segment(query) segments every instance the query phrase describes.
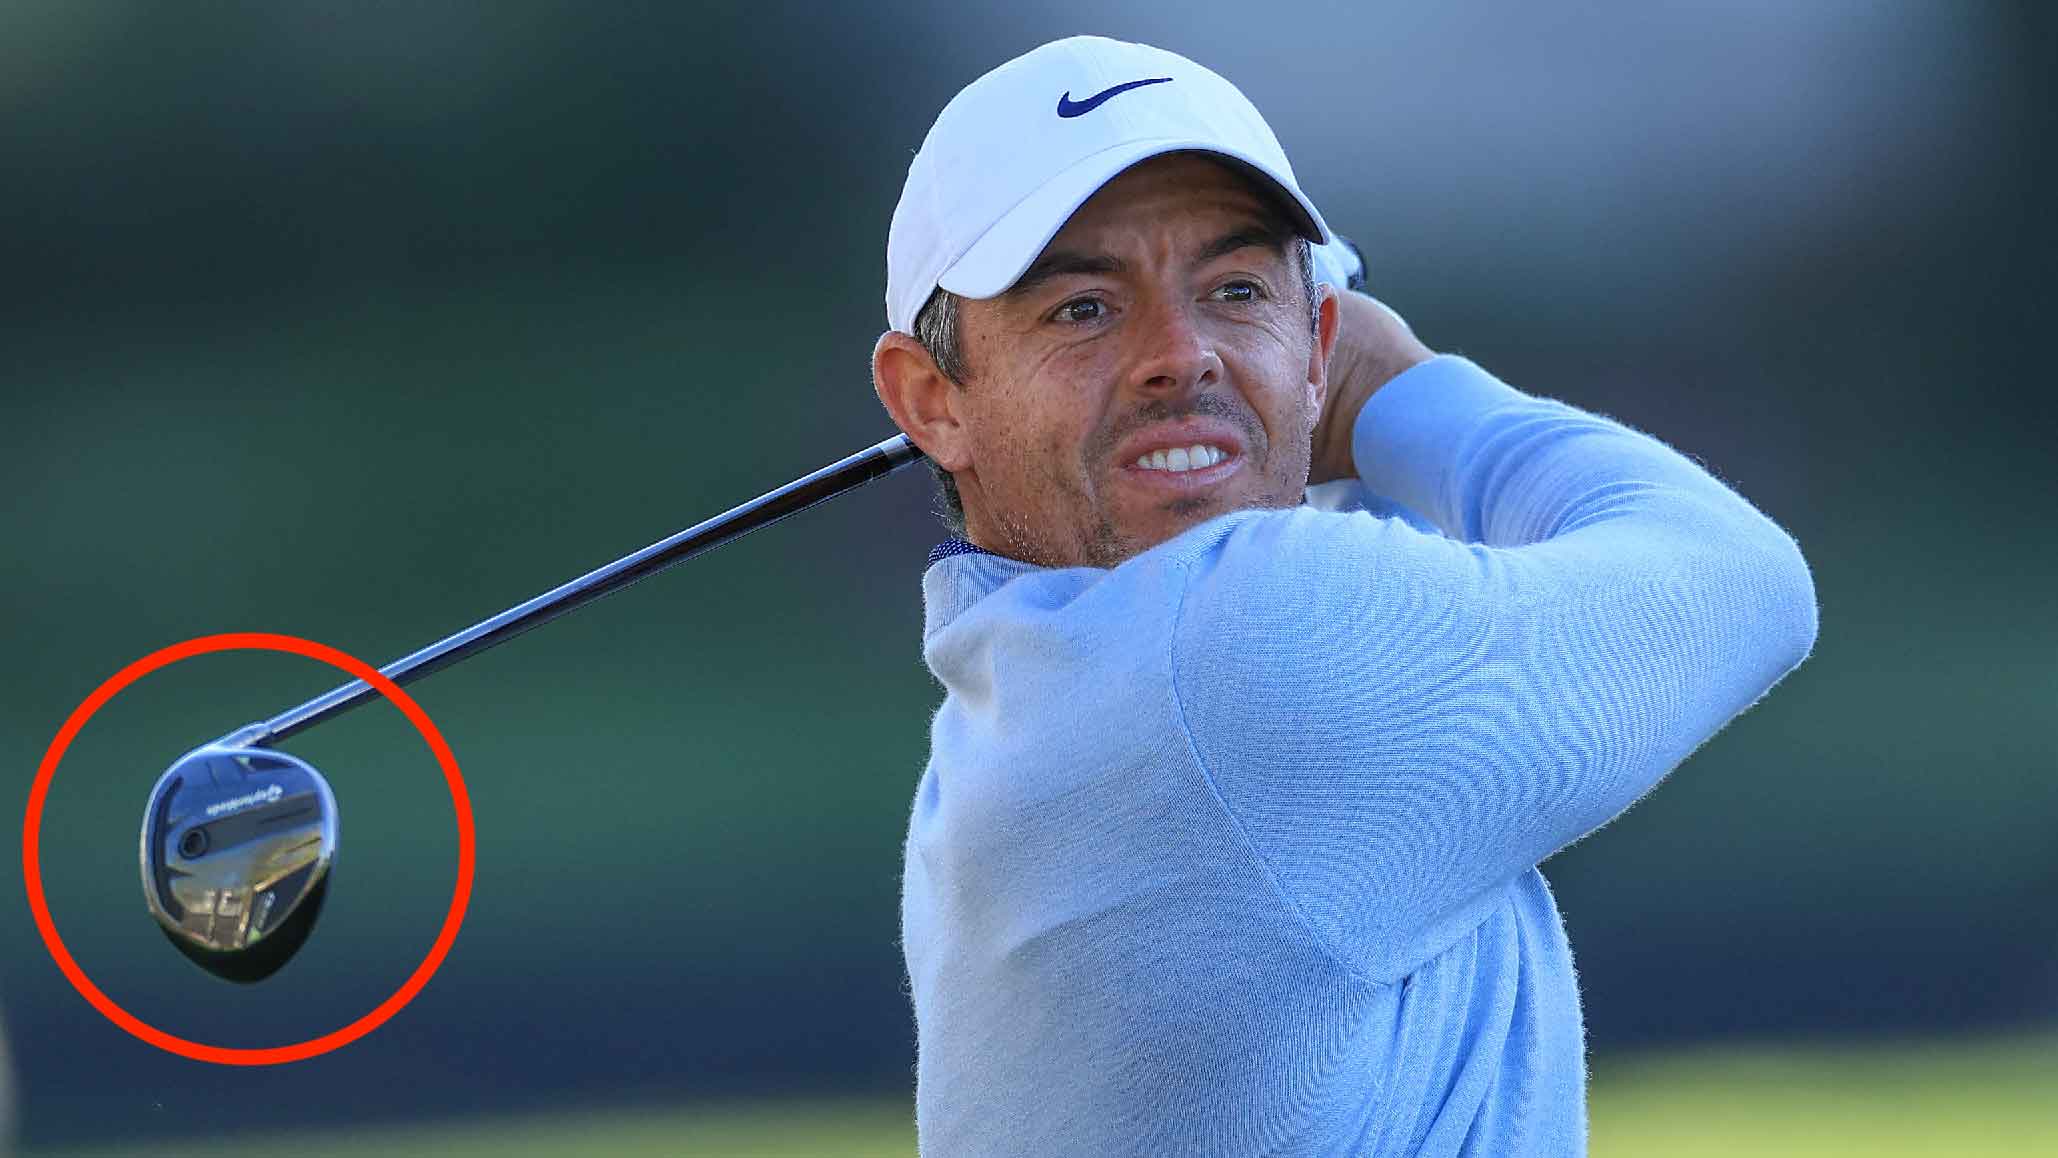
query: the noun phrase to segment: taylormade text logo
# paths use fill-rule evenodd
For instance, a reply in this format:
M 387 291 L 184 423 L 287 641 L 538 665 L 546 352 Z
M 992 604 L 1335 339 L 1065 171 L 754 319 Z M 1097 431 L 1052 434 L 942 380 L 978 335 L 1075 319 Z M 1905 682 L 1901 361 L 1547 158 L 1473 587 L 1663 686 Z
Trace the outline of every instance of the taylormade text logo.
M 221 801 L 209 806 L 205 810 L 206 815 L 213 817 L 258 804 L 274 802 L 283 796 L 283 788 L 275 783 L 258 791 Z

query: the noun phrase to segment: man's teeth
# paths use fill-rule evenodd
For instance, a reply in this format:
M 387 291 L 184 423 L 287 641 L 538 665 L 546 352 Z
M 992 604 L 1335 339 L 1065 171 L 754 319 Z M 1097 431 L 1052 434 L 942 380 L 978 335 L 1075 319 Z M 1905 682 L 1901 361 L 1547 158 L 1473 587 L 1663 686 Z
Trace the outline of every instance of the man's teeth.
M 1155 451 L 1136 460 L 1135 466 L 1142 469 L 1180 471 L 1199 469 L 1217 464 L 1229 457 L 1225 451 L 1205 445 L 1194 446 Z

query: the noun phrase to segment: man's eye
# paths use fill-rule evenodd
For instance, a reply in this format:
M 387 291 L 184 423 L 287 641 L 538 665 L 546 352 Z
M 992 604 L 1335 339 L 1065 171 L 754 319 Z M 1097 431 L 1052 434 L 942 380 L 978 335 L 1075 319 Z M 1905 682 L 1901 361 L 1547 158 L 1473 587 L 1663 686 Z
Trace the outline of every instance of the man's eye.
M 1233 302 L 1250 302 L 1263 298 L 1263 290 L 1256 283 L 1246 280 L 1237 280 L 1225 284 L 1216 291 L 1225 300 Z
M 1058 320 L 1075 323 L 1085 323 L 1100 320 L 1105 316 L 1105 304 L 1098 299 L 1092 298 L 1079 298 L 1065 303 L 1058 307 L 1053 316 Z

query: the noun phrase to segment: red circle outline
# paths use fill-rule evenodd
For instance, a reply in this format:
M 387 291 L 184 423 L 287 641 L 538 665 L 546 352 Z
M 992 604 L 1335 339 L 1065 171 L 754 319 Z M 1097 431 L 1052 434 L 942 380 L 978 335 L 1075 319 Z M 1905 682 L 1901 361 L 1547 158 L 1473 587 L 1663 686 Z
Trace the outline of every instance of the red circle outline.
M 278 1064 L 315 1057 L 356 1041 L 378 1028 L 414 999 L 444 961 L 461 927 L 474 876 L 475 838 L 469 795 L 453 754 L 428 714 L 398 686 L 363 661 L 334 648 L 290 635 L 270 633 L 228 633 L 194 638 L 159 650 L 134 661 L 98 687 L 68 718 L 46 751 L 30 792 L 23 830 L 23 870 L 27 894 L 37 929 L 61 972 L 88 1002 L 121 1029 L 158 1048 L 199 1061 L 246 1066 Z M 407 717 L 431 748 L 449 786 L 458 828 L 459 864 L 450 908 L 437 938 L 421 963 L 395 993 L 360 1019 L 327 1034 L 294 1044 L 261 1048 L 229 1048 L 191 1041 L 165 1032 L 133 1016 L 97 988 L 72 957 L 59 937 L 45 901 L 39 862 L 39 832 L 50 780 L 68 747 L 87 720 L 112 697 L 143 676 L 179 660 L 213 652 L 245 649 L 289 652 L 330 664 L 368 683 Z

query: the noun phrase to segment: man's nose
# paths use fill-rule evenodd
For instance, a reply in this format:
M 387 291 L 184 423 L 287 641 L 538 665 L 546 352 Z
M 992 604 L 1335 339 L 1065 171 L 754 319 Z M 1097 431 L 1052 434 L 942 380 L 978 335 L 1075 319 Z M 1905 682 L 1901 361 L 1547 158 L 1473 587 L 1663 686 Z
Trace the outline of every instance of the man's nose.
M 1129 377 L 1132 386 L 1150 393 L 1179 393 L 1210 384 L 1222 378 L 1223 367 L 1213 341 L 1196 315 L 1194 303 L 1170 298 L 1160 298 L 1153 302 L 1141 303 L 1143 315 L 1132 330 L 1139 349 Z

